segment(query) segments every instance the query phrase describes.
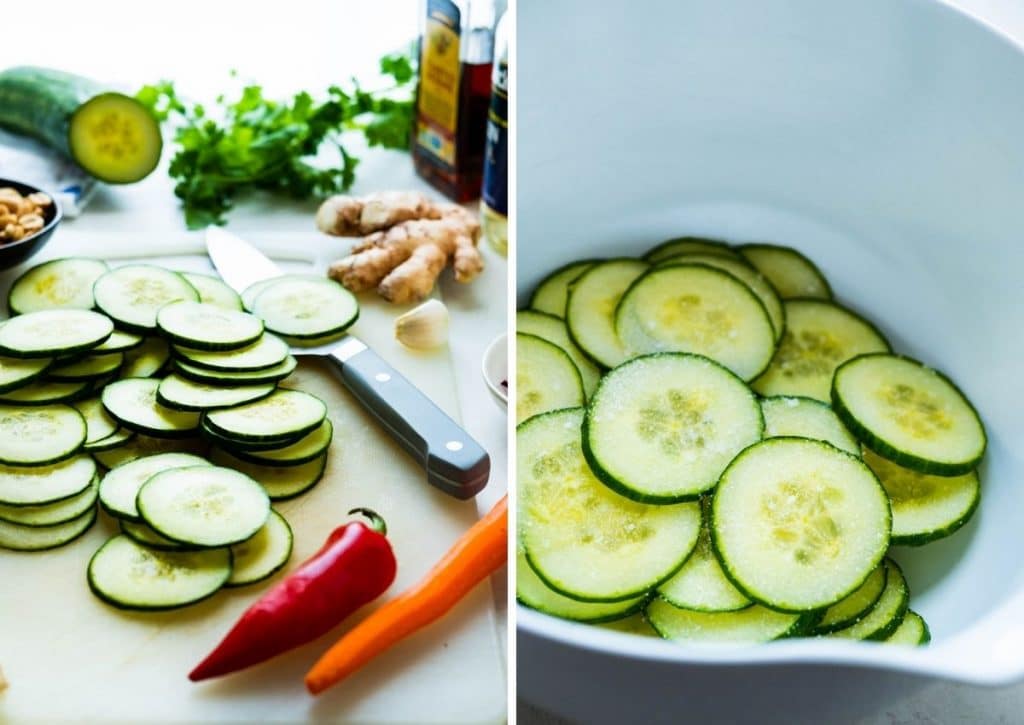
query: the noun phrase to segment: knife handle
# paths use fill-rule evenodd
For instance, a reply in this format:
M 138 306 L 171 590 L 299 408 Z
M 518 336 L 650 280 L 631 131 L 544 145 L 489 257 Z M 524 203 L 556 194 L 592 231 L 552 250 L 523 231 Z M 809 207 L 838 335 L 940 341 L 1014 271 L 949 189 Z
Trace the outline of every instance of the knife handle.
M 346 387 L 383 425 L 406 451 L 425 466 L 428 483 L 459 499 L 470 499 L 485 487 L 489 477 L 490 461 L 488 454 L 469 434 L 375 352 L 350 337 L 351 345 L 343 344 L 333 350 L 328 356 Z

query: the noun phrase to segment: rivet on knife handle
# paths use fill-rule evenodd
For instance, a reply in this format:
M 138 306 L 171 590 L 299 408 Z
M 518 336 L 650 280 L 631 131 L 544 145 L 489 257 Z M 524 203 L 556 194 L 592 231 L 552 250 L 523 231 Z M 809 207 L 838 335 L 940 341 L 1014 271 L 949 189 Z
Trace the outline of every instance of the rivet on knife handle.
M 335 365 L 344 384 L 410 454 L 424 465 L 429 483 L 456 498 L 470 499 L 483 489 L 489 477 L 490 463 L 488 454 L 469 434 L 377 354 L 364 346 L 360 349 L 343 343 L 328 356 Z

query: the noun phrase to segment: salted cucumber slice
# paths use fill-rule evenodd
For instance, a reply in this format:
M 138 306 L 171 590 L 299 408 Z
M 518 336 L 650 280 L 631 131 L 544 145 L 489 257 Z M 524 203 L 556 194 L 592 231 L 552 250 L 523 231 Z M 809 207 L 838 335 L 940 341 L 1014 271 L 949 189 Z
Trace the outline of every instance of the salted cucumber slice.
M 571 339 L 563 319 L 533 310 L 520 310 L 516 316 L 516 332 L 537 336 L 559 347 L 571 358 L 579 372 L 585 395 L 589 397 L 595 389 L 601 377 L 601 371 L 578 347 Z
M 552 315 L 561 318 L 565 318 L 569 285 L 600 260 L 582 260 L 567 264 L 551 273 L 538 284 L 529 301 L 529 308 L 538 312 Z
M 797 396 L 776 396 L 762 399 L 761 406 L 765 421 L 764 437 L 800 437 L 825 441 L 853 455 L 861 456 L 861 446 L 830 407 L 819 400 Z
M 656 352 L 688 352 L 703 355 L 720 363 L 745 380 L 753 379 L 767 367 L 775 350 L 775 332 L 764 304 L 748 286 L 725 270 L 697 263 L 654 268 L 637 279 L 624 294 L 616 310 L 615 325 L 618 336 L 629 357 Z
M 850 626 L 836 631 L 829 636 L 849 639 L 878 641 L 887 639 L 901 624 L 907 612 L 909 601 L 909 590 L 903 574 L 898 565 L 890 559 L 885 559 L 886 575 L 886 586 L 874 606 L 865 614 Z
M 580 372 L 566 352 L 556 345 L 535 335 L 516 333 L 516 419 L 517 423 L 535 415 L 552 410 L 580 406 L 586 401 Z
M 743 381 L 720 365 L 704 357 L 682 353 L 666 353 L 635 358 L 604 376 L 587 412 L 583 432 L 583 451 L 591 468 L 601 481 L 621 494 L 639 501 L 665 503 L 694 499 L 714 486 L 719 476 L 736 454 L 762 437 L 763 419 L 757 399 Z
M 901 623 L 883 642 L 890 644 L 918 646 L 927 644 L 931 638 L 929 629 L 924 619 L 916 612 L 908 610 Z
M 47 309 L 16 316 L 5 322 L 0 328 L 0 353 L 18 358 L 42 358 L 71 354 L 89 349 L 103 342 L 113 331 L 113 324 L 107 316 L 89 310 L 67 309 Z
M 815 626 L 815 633 L 823 634 L 839 630 L 850 626 L 871 610 L 878 601 L 885 588 L 887 569 L 883 562 L 873 571 L 859 588 L 831 606 L 825 611 L 821 619 Z
M 634 599 L 668 578 L 681 566 L 696 544 L 701 518 L 699 503 L 652 506 L 626 499 L 602 484 L 589 470 L 580 447 L 580 429 L 585 411 L 580 408 L 552 412 L 533 417 L 517 427 L 517 448 L 519 539 L 532 567 L 549 587 L 566 596 L 585 601 L 621 601 Z
M 588 269 L 569 286 L 569 293 L 565 313 L 566 321 L 571 338 L 580 349 L 597 364 L 610 369 L 628 359 L 630 354 L 623 346 L 616 331 L 615 312 L 622 296 L 634 281 L 650 267 L 647 263 L 634 259 L 623 258 L 598 262 Z
M 55 463 L 75 455 L 86 441 L 87 427 L 84 418 L 76 409 L 66 405 L 51 405 L 27 407 L 0 405 L 0 464 L 19 466 L 37 466 Z
M 670 239 L 657 245 L 646 252 L 643 256 L 645 260 L 653 264 L 669 258 L 685 254 L 712 254 L 729 257 L 739 258 L 739 254 L 726 242 L 719 240 L 700 237 L 687 236 Z
M 747 262 L 738 257 L 723 256 L 722 254 L 685 254 L 678 256 L 670 257 L 659 262 L 658 267 L 681 264 L 702 264 L 723 270 L 735 277 L 749 287 L 763 304 L 772 324 L 776 341 L 780 340 L 785 330 L 785 314 L 781 298 L 767 279 Z
M 890 541 L 891 516 L 887 495 L 871 470 L 859 459 L 823 442 L 797 438 L 772 438 L 749 447 L 733 460 L 720 478 L 712 503 L 711 528 L 714 546 L 727 575 L 749 598 L 780 611 L 805 611 L 830 606 L 860 587 L 884 556 Z
M 825 277 L 811 261 L 797 250 L 787 247 L 765 244 L 748 244 L 739 247 L 740 253 L 762 273 L 767 277 L 783 299 L 800 298 L 808 298 L 831 299 L 832 291 Z
M 681 569 L 671 578 L 659 585 L 657 592 L 662 598 L 675 607 L 704 612 L 719 612 L 736 611 L 751 606 L 752 602 L 729 581 L 722 570 L 711 545 L 710 534 L 703 526 L 696 547 Z
M 701 612 L 675 607 L 663 599 L 655 597 L 648 605 L 645 611 L 648 621 L 663 638 L 686 644 L 749 644 L 765 642 L 802 633 L 813 615 L 775 611 L 764 606 L 754 605 L 738 611 L 724 612 Z
M 862 355 L 846 363 L 836 371 L 832 387 L 832 399 L 836 412 L 853 433 L 870 449 L 887 459 L 918 472 L 946 476 L 956 476 L 973 470 L 983 458 L 987 442 L 985 430 L 975 409 L 959 389 L 944 375 L 911 358 L 888 354 Z
M 892 540 L 894 544 L 921 545 L 954 534 L 972 517 L 980 502 L 980 481 L 976 471 L 949 477 L 918 473 L 882 458 L 869 450 L 864 451 L 864 461 L 875 472 L 889 496 L 893 514 Z
M 755 391 L 766 397 L 782 395 L 809 397 L 830 403 L 830 392 L 833 374 L 842 363 L 860 354 L 889 351 L 889 344 L 874 326 L 848 309 L 827 301 L 799 299 L 784 302 L 787 324 L 786 331 L 769 367 L 751 384 Z
M 597 623 L 617 620 L 628 616 L 641 609 L 646 600 L 643 596 L 630 600 L 611 602 L 584 602 L 569 598 L 549 588 L 532 569 L 524 553 L 519 552 L 517 556 L 516 573 L 516 598 L 521 604 L 549 615 L 580 622 Z

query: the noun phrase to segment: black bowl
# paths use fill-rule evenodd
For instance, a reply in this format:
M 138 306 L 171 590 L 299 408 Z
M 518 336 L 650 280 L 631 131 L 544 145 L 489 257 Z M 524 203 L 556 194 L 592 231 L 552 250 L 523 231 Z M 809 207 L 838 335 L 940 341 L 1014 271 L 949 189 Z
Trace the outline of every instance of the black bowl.
M 24 196 L 40 191 L 49 195 L 53 202 L 49 207 L 44 210 L 44 227 L 37 232 L 18 241 L 6 243 L 0 243 L 0 270 L 4 270 L 14 267 L 29 258 L 41 249 L 50 238 L 62 219 L 62 211 L 56 196 L 50 192 L 31 185 L 10 179 L 0 178 L 0 188 L 11 187 L 15 189 Z

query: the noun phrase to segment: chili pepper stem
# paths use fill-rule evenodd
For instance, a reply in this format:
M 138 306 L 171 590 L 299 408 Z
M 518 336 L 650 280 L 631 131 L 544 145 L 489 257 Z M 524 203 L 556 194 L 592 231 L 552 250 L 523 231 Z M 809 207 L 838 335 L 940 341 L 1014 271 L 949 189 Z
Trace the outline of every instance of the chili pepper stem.
M 370 528 L 383 536 L 387 536 L 387 528 L 386 523 L 381 516 L 371 509 L 361 507 L 353 509 L 348 512 L 349 515 L 360 514 L 366 517 L 370 523 Z

